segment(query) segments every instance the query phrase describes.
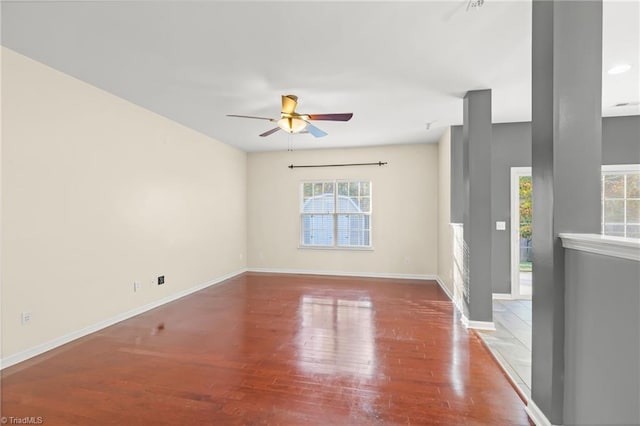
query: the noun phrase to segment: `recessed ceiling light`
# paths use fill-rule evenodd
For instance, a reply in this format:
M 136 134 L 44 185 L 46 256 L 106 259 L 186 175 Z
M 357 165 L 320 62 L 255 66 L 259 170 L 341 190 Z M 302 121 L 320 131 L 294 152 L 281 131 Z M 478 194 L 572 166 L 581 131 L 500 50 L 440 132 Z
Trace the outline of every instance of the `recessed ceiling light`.
M 620 64 L 615 65 L 608 70 L 608 74 L 613 75 L 620 74 L 625 72 L 631 69 L 631 65 L 624 63 Z

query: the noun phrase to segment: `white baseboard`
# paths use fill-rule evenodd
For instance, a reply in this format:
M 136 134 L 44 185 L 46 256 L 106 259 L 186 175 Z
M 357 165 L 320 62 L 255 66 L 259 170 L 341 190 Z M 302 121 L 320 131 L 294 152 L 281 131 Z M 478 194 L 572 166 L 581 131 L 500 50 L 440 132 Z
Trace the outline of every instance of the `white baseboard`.
M 525 409 L 526 412 L 533 422 L 538 426 L 558 426 L 552 424 L 545 415 L 540 409 L 530 398 Z
M 435 276 L 437 277 L 435 278 L 437 282 L 441 288 L 445 293 L 452 302 L 453 300 L 453 296 L 451 292 L 440 278 L 439 276 Z
M 193 293 L 227 280 L 247 271 L 247 269 L 243 268 L 190 288 L 173 294 L 158 300 L 136 308 L 70 333 L 28 349 L 14 354 L 0 360 L 0 370 L 24 361 L 75 340 L 145 312 L 181 298 Z
M 380 278 L 403 279 L 430 280 L 435 280 L 451 301 L 453 301 L 453 296 L 450 291 L 438 275 L 422 274 L 409 274 L 387 273 L 355 272 L 333 271 L 307 270 L 302 270 L 278 268 L 254 268 L 252 267 L 248 269 L 249 272 L 268 273 L 299 274 L 325 275 L 330 276 L 342 276 L 365 277 Z
M 261 268 L 249 267 L 248 272 L 269 273 L 296 274 L 311 275 L 340 276 L 376 278 L 408 279 L 421 280 L 438 280 L 437 275 L 419 274 L 384 273 L 368 272 L 355 272 L 335 271 L 313 270 L 292 269 L 282 268 Z
M 263 268 L 249 267 L 247 272 L 293 274 L 335 276 L 363 277 L 380 278 L 405 279 L 428 280 L 435 280 L 441 288 L 447 295 L 453 302 L 453 297 L 448 288 L 437 275 L 421 274 L 376 273 L 366 272 L 325 271 L 321 270 L 307 270 L 280 268 Z M 461 316 L 461 321 L 465 327 L 474 329 L 483 330 L 495 331 L 495 324 L 491 321 L 472 321 L 467 318 L 460 307 L 456 306 Z
M 453 304 L 460 316 L 461 322 L 463 317 L 465 317 L 463 307 L 460 300 L 459 301 L 453 300 Z
M 495 300 L 512 300 L 513 298 L 512 294 L 510 293 L 493 293 L 492 295 L 492 299 Z
M 493 321 L 479 321 L 469 320 L 464 313 L 461 312 L 461 321 L 463 325 L 467 328 L 482 330 L 494 331 L 496 330 L 495 325 Z

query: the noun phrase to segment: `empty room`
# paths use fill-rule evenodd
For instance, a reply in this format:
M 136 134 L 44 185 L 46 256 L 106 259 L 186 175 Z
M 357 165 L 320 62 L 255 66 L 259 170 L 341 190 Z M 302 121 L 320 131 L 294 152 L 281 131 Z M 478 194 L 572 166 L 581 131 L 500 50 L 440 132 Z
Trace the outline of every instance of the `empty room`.
M 640 1 L 548 0 L 354 1 L 1 1 L 0 413 L 1 424 L 89 425 L 640 425 Z

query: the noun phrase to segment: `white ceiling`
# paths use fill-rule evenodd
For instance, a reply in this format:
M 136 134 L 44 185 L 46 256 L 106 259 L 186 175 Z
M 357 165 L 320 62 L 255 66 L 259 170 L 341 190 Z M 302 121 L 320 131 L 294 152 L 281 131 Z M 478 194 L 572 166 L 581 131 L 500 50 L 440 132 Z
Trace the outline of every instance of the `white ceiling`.
M 291 141 L 295 149 L 436 142 L 447 125 L 462 124 L 462 98 L 468 90 L 492 88 L 493 122 L 529 121 L 531 113 L 531 2 L 486 0 L 482 7 L 468 8 L 468 0 L 434 2 L 299 2 L 139 1 L 134 2 L 86 1 L 2 2 L 2 44 L 12 49 L 219 140 L 247 151 L 285 150 Z M 603 115 L 640 114 L 640 29 L 640 2 L 606 2 L 604 6 L 603 73 Z M 354 112 L 353 120 L 345 123 L 315 122 L 330 135 L 318 140 L 307 134 L 289 136 L 282 131 L 263 139 L 257 135 L 273 127 L 269 122 L 225 117 L 226 113 L 279 117 L 281 94 L 299 95 L 298 113 Z M 618 61 L 633 65 L 629 72 L 613 77 L 605 71 Z M 613 107 L 624 102 L 637 103 L 627 107 Z M 436 122 L 427 130 L 427 123 Z

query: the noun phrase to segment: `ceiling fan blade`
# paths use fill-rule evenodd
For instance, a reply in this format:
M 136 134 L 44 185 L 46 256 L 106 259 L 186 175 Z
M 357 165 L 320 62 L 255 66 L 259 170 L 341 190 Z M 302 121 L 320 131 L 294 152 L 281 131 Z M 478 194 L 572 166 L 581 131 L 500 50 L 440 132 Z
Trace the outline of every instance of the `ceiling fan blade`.
M 297 105 L 297 96 L 293 95 L 282 95 L 282 108 L 281 112 L 284 114 L 293 114 Z
M 352 117 L 354 113 L 339 113 L 335 114 L 306 114 L 309 120 L 318 120 L 339 121 L 349 121 Z
M 310 133 L 315 137 L 317 138 L 319 137 L 323 137 L 327 135 L 327 133 L 315 126 L 310 123 L 307 123 L 307 125 L 306 130 Z
M 270 135 L 280 130 L 280 127 L 276 127 L 259 135 L 261 137 L 265 137 Z
M 248 118 L 252 119 L 256 119 L 267 120 L 273 122 L 277 121 L 276 119 L 264 117 L 250 116 L 245 115 L 241 115 L 227 114 L 228 117 Z

